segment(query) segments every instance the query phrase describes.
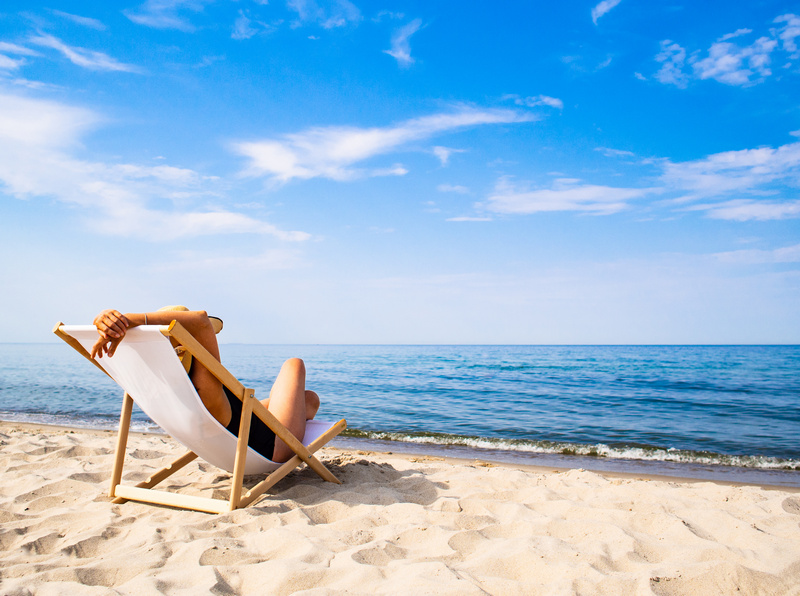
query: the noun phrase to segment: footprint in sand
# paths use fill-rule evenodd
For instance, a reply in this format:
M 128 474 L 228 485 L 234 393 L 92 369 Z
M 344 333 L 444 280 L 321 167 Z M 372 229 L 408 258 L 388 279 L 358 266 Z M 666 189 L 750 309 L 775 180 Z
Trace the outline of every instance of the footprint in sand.
M 796 497 L 788 497 L 782 502 L 782 506 L 785 511 L 792 514 L 800 515 L 800 498 Z
M 352 555 L 352 559 L 358 563 L 376 566 L 384 566 L 394 560 L 403 559 L 406 555 L 406 550 L 390 543 L 386 543 L 382 545 L 360 550 Z
M 130 457 L 137 459 L 143 459 L 147 460 L 154 459 L 159 459 L 165 457 L 167 454 L 163 452 L 153 450 L 135 449 L 129 453 Z
M 64 537 L 64 535 L 55 532 L 46 535 L 22 545 L 22 549 L 34 553 L 38 555 L 49 554 L 55 550 L 58 544 Z

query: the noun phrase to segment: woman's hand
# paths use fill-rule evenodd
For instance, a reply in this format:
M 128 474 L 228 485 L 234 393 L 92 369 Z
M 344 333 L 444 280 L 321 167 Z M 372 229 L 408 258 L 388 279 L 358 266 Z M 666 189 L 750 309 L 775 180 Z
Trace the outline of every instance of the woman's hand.
M 96 316 L 93 322 L 101 336 L 105 339 L 123 338 L 130 324 L 129 320 L 121 313 L 113 309 L 106 309 Z
M 131 322 L 125 316 L 116 310 L 112 309 L 108 309 L 103 311 L 95 317 L 93 322 L 97 329 L 100 336 L 92 348 L 91 353 L 92 358 L 97 356 L 102 357 L 104 353 L 112 357 L 117 347 L 124 337 Z
M 119 344 L 123 338 L 111 339 L 108 340 L 100 337 L 91 349 L 91 358 L 100 357 L 101 359 L 104 353 L 113 356 Z

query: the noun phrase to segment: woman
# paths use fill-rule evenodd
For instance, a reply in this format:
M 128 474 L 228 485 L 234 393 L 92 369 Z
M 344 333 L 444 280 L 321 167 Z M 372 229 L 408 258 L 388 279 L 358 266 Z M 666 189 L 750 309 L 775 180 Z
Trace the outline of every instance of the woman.
M 91 356 L 102 358 L 105 353 L 111 357 L 129 329 L 141 325 L 167 325 L 175 319 L 207 350 L 219 361 L 220 355 L 215 332 L 210 319 L 205 311 L 174 310 L 124 314 L 112 309 L 101 311 L 93 321 L 100 336 L 91 351 Z M 269 398 L 261 401 L 269 411 L 300 440 L 304 438 L 306 420 L 313 419 L 319 407 L 319 398 L 316 393 L 305 389 L 305 367 L 303 361 L 293 357 L 284 363 L 271 389 Z M 242 404 L 226 387 L 197 360 L 193 359 L 189 375 L 204 405 L 213 417 L 237 437 L 238 433 Z M 276 462 L 285 462 L 295 453 L 281 440 L 257 417 L 252 416 L 249 445 L 262 455 Z

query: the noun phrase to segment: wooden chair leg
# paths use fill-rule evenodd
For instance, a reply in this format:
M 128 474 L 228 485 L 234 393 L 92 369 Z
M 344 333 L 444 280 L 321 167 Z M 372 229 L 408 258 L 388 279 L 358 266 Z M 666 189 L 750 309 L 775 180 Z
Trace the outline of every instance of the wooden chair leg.
M 112 475 L 109 493 L 109 497 L 114 498 L 116 486 L 120 483 L 121 479 L 126 450 L 132 412 L 133 400 L 127 392 L 123 395 L 123 402 L 121 412 L 115 455 L 115 460 Z
M 237 446 L 230 496 L 230 509 L 231 511 L 239 507 L 241 494 L 243 487 L 243 479 L 247 453 L 254 400 L 254 391 L 246 388 L 242 408 Z
M 239 506 L 245 508 L 297 467 L 304 462 L 299 455 L 295 455 L 286 462 L 279 468 L 273 472 L 264 480 L 259 483 L 242 496 Z M 321 448 L 346 428 L 346 421 L 340 420 L 326 432 L 309 445 L 308 450 L 312 454 Z M 316 461 L 324 468 L 327 475 L 322 477 L 328 480 L 328 477 L 332 478 L 331 482 L 342 484 L 320 461 L 314 457 L 314 461 Z

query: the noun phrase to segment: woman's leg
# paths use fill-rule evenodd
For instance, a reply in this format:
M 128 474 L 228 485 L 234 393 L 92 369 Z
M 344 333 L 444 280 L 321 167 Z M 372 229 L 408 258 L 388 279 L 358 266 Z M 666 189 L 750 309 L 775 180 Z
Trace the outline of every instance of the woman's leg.
M 320 399 L 316 392 L 310 390 L 306 390 L 305 393 L 306 420 L 312 420 L 315 416 L 320 406 Z
M 305 390 L 305 402 L 306 420 L 313 420 L 319 409 L 320 405 L 320 398 L 316 392 L 309 390 Z M 270 398 L 261 401 L 262 404 L 269 409 Z M 274 385 L 270 392 L 270 397 L 273 395 Z
M 270 392 L 270 398 L 262 402 L 273 415 L 296 437 L 301 441 L 304 437 L 307 410 L 306 405 L 305 374 L 305 367 L 303 361 L 297 358 L 293 358 L 286 361 L 283 365 Z M 284 462 L 291 458 L 295 453 L 282 441 L 276 436 L 273 460 L 277 462 Z

